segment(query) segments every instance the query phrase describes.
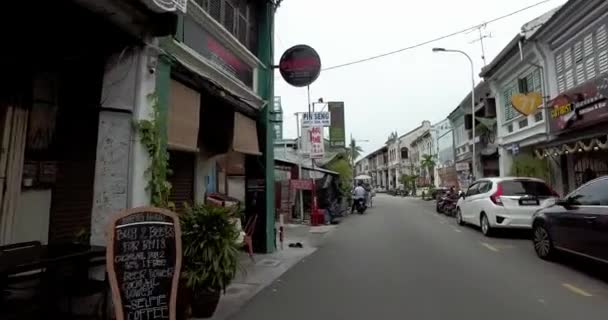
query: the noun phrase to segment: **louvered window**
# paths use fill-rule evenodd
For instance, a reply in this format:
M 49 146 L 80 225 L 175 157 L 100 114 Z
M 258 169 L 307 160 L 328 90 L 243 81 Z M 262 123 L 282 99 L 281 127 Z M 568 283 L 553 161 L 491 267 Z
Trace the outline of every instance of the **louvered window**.
M 596 77 L 601 74 L 608 73 L 608 30 L 606 24 L 604 23 L 593 31 L 585 34 L 577 39 L 572 45 L 557 53 L 555 62 L 556 66 L 558 90 L 561 92 L 582 84 Z
M 516 117 L 517 113 L 514 108 L 513 108 L 511 99 L 514 94 L 518 93 L 517 86 L 514 84 L 506 89 L 503 93 L 503 102 L 504 100 L 503 108 L 505 116 L 505 121 L 511 120 L 512 119 Z

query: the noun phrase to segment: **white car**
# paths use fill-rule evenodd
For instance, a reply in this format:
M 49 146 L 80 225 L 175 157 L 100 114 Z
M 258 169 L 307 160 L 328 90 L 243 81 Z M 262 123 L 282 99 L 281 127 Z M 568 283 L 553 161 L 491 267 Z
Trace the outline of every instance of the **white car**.
M 458 224 L 462 225 L 466 223 L 481 227 L 482 233 L 487 236 L 491 235 L 493 229 L 502 228 L 519 228 L 530 229 L 532 225 L 532 215 L 538 210 L 554 203 L 558 196 L 543 180 L 532 178 L 502 177 L 500 178 L 486 178 L 475 181 L 460 198 L 457 203 L 457 210 L 456 217 Z

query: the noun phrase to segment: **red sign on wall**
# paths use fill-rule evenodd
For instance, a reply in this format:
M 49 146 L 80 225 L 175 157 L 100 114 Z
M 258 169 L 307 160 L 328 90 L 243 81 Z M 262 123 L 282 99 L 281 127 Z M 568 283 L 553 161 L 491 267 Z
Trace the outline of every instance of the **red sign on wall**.
M 293 179 L 291 180 L 290 181 L 290 186 L 292 190 L 312 190 L 312 180 L 310 179 Z

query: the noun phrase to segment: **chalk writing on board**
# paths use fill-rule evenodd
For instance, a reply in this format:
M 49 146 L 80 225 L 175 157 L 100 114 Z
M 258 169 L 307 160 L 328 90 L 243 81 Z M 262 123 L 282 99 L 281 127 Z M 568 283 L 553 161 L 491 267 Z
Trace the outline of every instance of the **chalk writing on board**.
M 120 298 L 120 306 L 124 320 L 171 319 L 171 305 L 176 288 L 173 288 L 175 277 L 179 272 L 176 268 L 176 261 L 181 257 L 177 251 L 176 240 L 176 218 L 163 213 L 153 212 L 138 212 L 120 218 L 116 220 L 113 227 L 112 260 L 116 285 Z

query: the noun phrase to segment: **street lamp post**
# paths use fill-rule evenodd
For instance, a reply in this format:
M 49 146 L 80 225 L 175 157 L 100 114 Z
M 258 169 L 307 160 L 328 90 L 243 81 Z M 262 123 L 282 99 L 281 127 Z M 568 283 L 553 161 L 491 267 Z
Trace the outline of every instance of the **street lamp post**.
M 472 140 L 473 138 L 472 147 L 472 171 L 473 177 L 475 177 L 476 169 L 476 132 L 475 124 L 476 120 L 475 113 L 475 74 L 473 61 L 469 55 L 463 51 L 459 50 L 455 50 L 442 48 L 433 48 L 432 51 L 435 52 L 450 52 L 459 53 L 465 56 L 469 60 L 471 69 L 471 82 L 472 86 L 471 93 L 471 101 L 472 123 Z

